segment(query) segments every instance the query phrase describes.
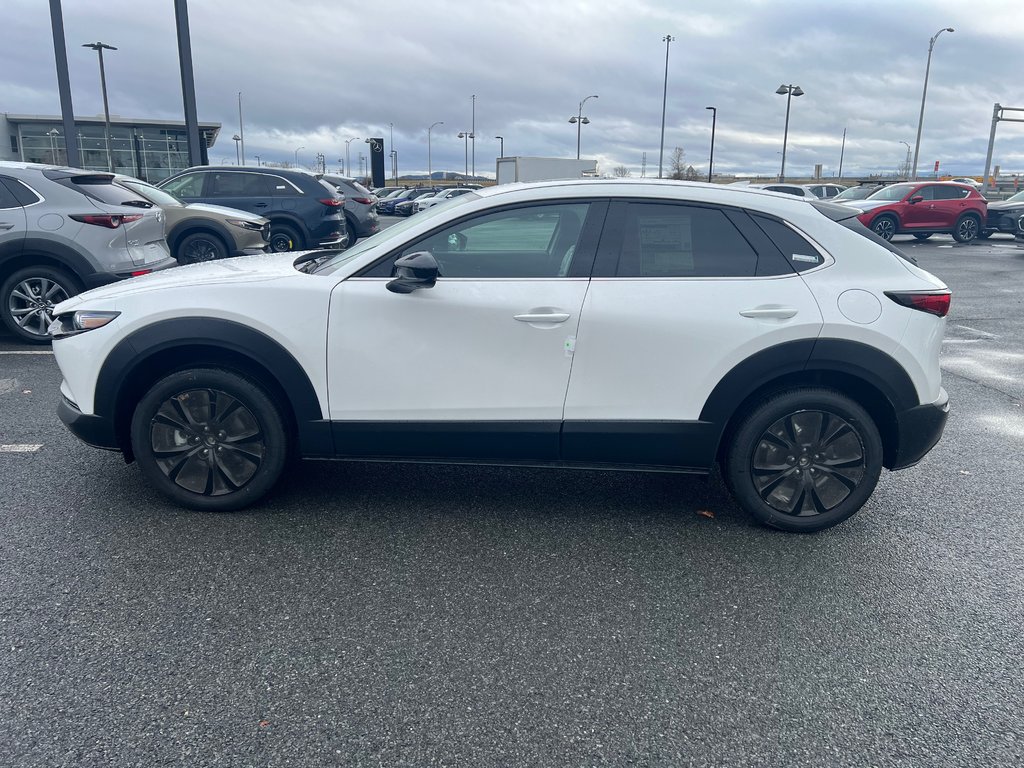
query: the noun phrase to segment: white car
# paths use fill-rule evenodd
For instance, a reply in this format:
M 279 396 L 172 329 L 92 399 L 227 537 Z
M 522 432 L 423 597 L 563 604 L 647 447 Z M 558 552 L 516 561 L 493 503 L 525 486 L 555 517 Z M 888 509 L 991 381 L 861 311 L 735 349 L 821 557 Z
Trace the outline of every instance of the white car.
M 437 204 L 476 190 L 467 188 L 451 188 L 439 192 L 433 195 L 424 197 L 417 200 L 418 207 L 418 211 L 422 211 Z
M 824 529 L 852 515 L 872 494 L 882 468 L 899 469 L 916 464 L 940 438 L 949 411 L 938 359 L 951 294 L 944 284 L 859 225 L 855 209 L 727 187 L 662 181 L 589 180 L 506 185 L 470 192 L 365 239 L 347 251 L 246 257 L 179 268 L 83 293 L 55 308 L 53 351 L 63 374 L 59 415 L 80 439 L 135 459 L 151 484 L 183 506 L 228 511 L 256 502 L 273 487 L 291 453 L 302 457 L 707 472 L 718 462 L 738 504 L 763 523 L 796 532 Z

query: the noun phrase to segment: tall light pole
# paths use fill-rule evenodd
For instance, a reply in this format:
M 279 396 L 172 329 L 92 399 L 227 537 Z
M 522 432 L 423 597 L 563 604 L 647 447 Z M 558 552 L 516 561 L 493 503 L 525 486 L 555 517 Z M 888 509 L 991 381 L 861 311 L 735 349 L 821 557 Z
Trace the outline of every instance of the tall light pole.
M 779 86 L 776 93 L 781 95 L 783 94 L 787 95 L 787 102 L 781 165 L 779 180 L 780 184 L 785 181 L 785 166 L 788 137 L 788 125 L 789 121 L 791 100 L 793 96 L 801 97 L 804 93 L 798 85 L 788 85 L 784 84 Z
M 667 86 L 669 59 L 669 45 L 676 39 L 671 35 L 666 35 L 661 39 L 666 43 L 665 72 L 663 94 L 663 107 L 661 125 L 661 131 L 659 161 L 659 169 L 658 178 L 663 178 L 663 165 L 664 143 L 665 124 L 667 100 Z
M 117 50 L 116 47 L 98 41 L 90 44 L 83 44 L 83 47 L 91 48 L 98 53 L 102 96 L 104 108 L 106 149 L 108 169 L 110 172 L 114 172 L 114 167 L 111 149 L 111 132 L 109 108 L 105 78 L 105 72 L 103 56 L 103 50 Z
M 504 153 L 503 144 L 504 138 L 501 136 L 495 136 L 495 139 L 499 140 L 500 144 L 499 155 L 500 159 L 504 157 Z
M 463 138 L 465 146 L 465 176 L 469 177 L 469 153 L 468 146 L 470 138 L 476 138 L 472 132 L 467 132 L 463 131 L 458 134 L 458 138 Z
M 245 166 L 244 128 L 242 114 L 242 99 L 241 101 L 242 92 L 239 90 L 238 95 L 239 129 L 239 137 L 241 148 L 240 164 Z
M 847 131 L 847 128 L 844 127 L 843 135 L 842 139 L 841 152 L 839 164 L 838 176 L 841 180 L 842 176 L 842 170 L 843 162 L 845 151 L 845 143 Z
M 582 124 L 590 124 L 589 118 L 583 117 L 582 112 L 583 106 L 587 100 L 599 97 L 596 95 L 586 96 L 580 103 L 577 116 L 572 116 L 568 122 L 577 126 L 577 152 L 576 159 L 580 160 L 580 154 L 581 128 Z
M 433 182 L 432 173 L 431 140 L 431 134 L 433 127 L 444 124 L 444 121 L 436 121 L 428 127 L 428 179 L 431 183 Z
M 239 165 L 240 163 L 239 145 L 241 138 L 239 134 L 235 134 L 232 138 L 236 145 L 236 165 Z
M 59 129 L 54 128 L 47 132 L 50 139 L 51 151 L 51 161 L 54 165 L 58 165 L 55 137 L 60 135 Z
M 351 169 L 350 160 L 349 146 L 351 141 L 359 140 L 362 137 L 353 137 L 345 140 L 345 164 L 344 173 L 352 177 Z
M 709 162 L 708 183 L 712 182 L 714 152 L 715 134 L 717 112 L 717 108 L 713 106 L 709 106 L 704 109 L 712 111 L 713 117 Z
M 470 139 L 472 143 L 472 173 L 475 178 L 475 101 L 476 97 L 474 93 L 471 97 L 472 108 L 471 119 L 471 124 Z
M 906 158 L 904 162 L 904 166 L 905 172 L 909 177 L 911 166 L 911 148 L 909 143 L 901 140 L 900 143 L 904 145 L 907 149 Z
M 261 160 L 260 155 L 256 154 L 254 156 L 257 161 L 257 166 L 259 167 L 261 164 Z
M 294 166 L 298 168 L 298 162 L 297 157 L 300 150 L 304 149 L 304 146 L 300 146 L 294 150 Z
M 919 152 L 925 107 L 925 105 L 932 52 L 936 41 L 942 32 L 955 32 L 954 28 L 949 27 L 941 29 L 930 38 L 926 68 L 918 126 L 913 159 L 912 173 L 911 178 L 916 180 L 919 157 Z

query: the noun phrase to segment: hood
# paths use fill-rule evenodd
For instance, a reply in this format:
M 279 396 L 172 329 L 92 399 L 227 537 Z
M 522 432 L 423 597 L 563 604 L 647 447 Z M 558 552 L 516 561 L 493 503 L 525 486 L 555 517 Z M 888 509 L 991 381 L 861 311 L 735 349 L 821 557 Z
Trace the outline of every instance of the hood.
M 85 302 L 114 300 L 121 297 L 154 291 L 220 283 L 234 284 L 269 281 L 302 275 L 293 265 L 302 252 L 272 253 L 238 257 L 175 267 L 106 285 L 77 295 L 58 305 L 56 312 L 68 311 Z
M 1007 201 L 991 202 L 988 203 L 988 210 L 1005 211 L 1012 211 L 1017 209 L 1024 210 L 1024 201 L 1019 200 L 1011 202 Z
M 862 211 L 867 211 L 893 204 L 893 202 L 899 202 L 897 201 L 886 201 L 868 200 L 855 200 L 841 201 L 846 205 L 856 208 Z
M 247 221 L 258 222 L 268 221 L 264 217 L 245 211 L 233 208 L 203 203 L 191 203 L 186 206 L 188 210 L 195 210 L 222 215 Z

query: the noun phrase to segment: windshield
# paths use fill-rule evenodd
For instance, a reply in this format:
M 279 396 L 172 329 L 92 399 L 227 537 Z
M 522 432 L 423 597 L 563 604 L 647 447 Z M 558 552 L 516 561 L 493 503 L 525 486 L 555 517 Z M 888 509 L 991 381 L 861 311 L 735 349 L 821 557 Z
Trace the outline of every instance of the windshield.
M 313 270 L 313 274 L 329 274 L 355 257 L 369 250 L 377 247 L 393 239 L 398 239 L 407 230 L 456 206 L 464 204 L 473 199 L 479 199 L 479 195 L 471 194 L 466 194 L 428 208 L 424 211 L 387 228 L 382 230 L 368 238 L 360 240 L 357 244 L 325 262 Z
M 885 187 L 868 196 L 866 199 L 880 201 L 898 201 L 903 199 L 916 186 L 912 184 L 897 184 Z
M 1002 202 L 1024 202 L 1024 189 L 1023 191 L 1018 192 Z
M 118 180 L 121 185 L 142 196 L 151 202 L 163 207 L 183 207 L 184 203 L 180 199 L 166 191 L 162 190 L 140 181 Z
M 848 188 L 834 197 L 835 200 L 856 200 L 863 199 L 869 196 L 875 188 L 870 186 L 860 186 Z

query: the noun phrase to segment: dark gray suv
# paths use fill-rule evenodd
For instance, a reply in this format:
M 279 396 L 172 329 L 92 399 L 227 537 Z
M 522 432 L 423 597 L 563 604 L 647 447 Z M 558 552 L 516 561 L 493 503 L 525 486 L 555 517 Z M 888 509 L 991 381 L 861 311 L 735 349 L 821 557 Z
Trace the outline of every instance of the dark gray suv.
M 53 306 L 85 289 L 176 265 L 164 238 L 164 212 L 132 191 L 113 184 L 113 174 L 35 164 L 0 162 L 0 319 L 20 340 L 32 343 L 48 342 Z
M 379 231 L 379 222 L 376 210 L 377 197 L 359 182 L 352 178 L 331 174 L 324 174 L 323 179 L 337 188 L 339 192 L 345 196 L 345 214 L 351 246 L 360 237 L 367 237 Z
M 187 203 L 208 203 L 252 212 L 270 220 L 269 249 L 273 251 L 303 250 L 324 247 L 347 248 L 348 236 L 344 211 L 345 199 L 335 188 L 313 174 L 289 169 L 242 166 L 204 166 L 191 168 L 162 181 L 157 185 Z

